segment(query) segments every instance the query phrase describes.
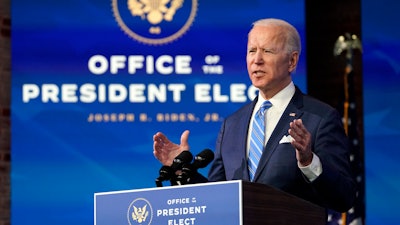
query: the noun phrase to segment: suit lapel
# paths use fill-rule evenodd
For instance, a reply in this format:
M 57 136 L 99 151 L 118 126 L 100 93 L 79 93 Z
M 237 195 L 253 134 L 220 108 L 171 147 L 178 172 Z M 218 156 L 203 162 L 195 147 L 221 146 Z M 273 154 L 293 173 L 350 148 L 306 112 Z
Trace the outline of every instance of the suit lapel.
M 289 124 L 295 119 L 299 119 L 304 112 L 299 109 L 303 106 L 302 94 L 300 90 L 296 86 L 296 91 L 294 95 L 282 115 L 265 147 L 258 166 L 255 176 L 255 180 L 257 180 L 259 176 L 265 168 L 269 161 L 271 155 L 275 153 L 276 149 L 279 144 L 279 142 L 284 135 L 288 135 Z

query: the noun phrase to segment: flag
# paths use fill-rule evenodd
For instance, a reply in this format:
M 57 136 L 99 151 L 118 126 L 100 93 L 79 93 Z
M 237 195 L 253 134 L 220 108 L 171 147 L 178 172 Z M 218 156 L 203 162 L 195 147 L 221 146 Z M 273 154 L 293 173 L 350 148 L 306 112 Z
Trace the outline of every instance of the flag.
M 350 156 L 350 162 L 354 178 L 357 184 L 357 194 L 355 203 L 351 209 L 344 213 L 336 212 L 332 210 L 328 210 L 327 225 L 365 225 L 365 184 L 364 161 L 364 155 L 363 138 L 361 137 L 360 126 L 358 118 L 355 89 L 354 72 L 351 66 L 347 66 L 344 78 L 344 85 L 345 91 L 344 102 L 340 110 L 343 116 L 343 124 L 349 140 Z

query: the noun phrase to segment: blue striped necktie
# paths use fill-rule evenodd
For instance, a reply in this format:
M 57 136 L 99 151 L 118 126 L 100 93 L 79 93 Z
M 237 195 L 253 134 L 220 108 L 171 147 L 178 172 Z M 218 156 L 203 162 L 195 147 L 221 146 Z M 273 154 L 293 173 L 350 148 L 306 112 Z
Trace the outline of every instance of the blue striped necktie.
M 271 102 L 267 101 L 264 101 L 258 112 L 254 115 L 252 128 L 250 140 L 250 146 L 248 160 L 248 166 L 250 178 L 251 181 L 253 181 L 256 170 L 261 156 L 263 151 L 264 146 L 265 134 L 265 111 L 272 106 Z

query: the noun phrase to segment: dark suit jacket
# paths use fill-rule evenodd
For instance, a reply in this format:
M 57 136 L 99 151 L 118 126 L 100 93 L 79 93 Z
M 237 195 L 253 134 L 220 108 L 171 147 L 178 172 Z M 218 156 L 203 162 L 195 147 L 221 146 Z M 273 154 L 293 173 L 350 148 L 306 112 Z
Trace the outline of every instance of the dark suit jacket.
M 341 118 L 335 109 L 309 96 L 305 95 L 297 87 L 294 95 L 279 121 L 268 142 L 265 147 L 256 172 L 254 182 L 267 184 L 327 208 L 339 211 L 346 211 L 351 207 L 355 198 L 355 190 L 356 186 L 350 170 L 348 141 L 342 126 Z M 248 129 L 253 109 L 257 100 L 244 106 L 227 118 L 223 123 L 218 136 L 214 161 L 210 168 L 208 177 L 208 181 L 242 180 L 249 181 L 249 175 L 247 167 L 246 146 Z M 323 170 L 322 174 L 313 182 L 309 182 L 298 167 L 294 147 L 289 143 L 278 144 L 284 135 L 288 135 L 289 123 L 298 118 L 302 119 L 303 123 L 312 136 L 312 150 L 320 159 Z

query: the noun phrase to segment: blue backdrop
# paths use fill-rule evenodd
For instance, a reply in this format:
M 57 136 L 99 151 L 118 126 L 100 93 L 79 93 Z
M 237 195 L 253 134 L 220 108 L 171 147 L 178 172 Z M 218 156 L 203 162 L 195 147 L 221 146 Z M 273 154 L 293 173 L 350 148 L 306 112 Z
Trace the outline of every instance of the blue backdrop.
M 278 17 L 293 23 L 304 38 L 304 4 L 302 0 L 290 1 L 224 1 L 220 0 L 198 1 L 185 1 L 175 9 L 168 3 L 157 8 L 147 7 L 138 1 L 80 1 L 74 0 L 44 1 L 14 0 L 12 4 L 12 169 L 11 177 L 12 224 L 93 224 L 93 193 L 98 192 L 154 187 L 160 165 L 154 158 L 152 152 L 152 135 L 161 130 L 177 143 L 181 133 L 186 129 L 191 130 L 190 141 L 194 155 L 205 148 L 213 148 L 221 120 L 253 97 L 254 92 L 251 88 L 247 74 L 245 61 L 247 33 L 253 21 L 266 17 Z M 304 50 L 294 80 L 302 90 L 306 91 Z M 200 172 L 206 174 L 207 168 Z
M 399 174 L 400 168 L 400 156 L 398 144 L 400 137 L 400 120 L 397 114 L 400 109 L 399 99 L 400 95 L 400 31 L 396 27 L 400 18 L 398 14 L 400 7 L 399 2 L 385 0 L 377 2 L 372 0 L 362 0 L 362 38 L 364 50 L 363 57 L 363 82 L 364 104 L 365 147 L 366 193 L 366 216 L 368 225 L 382 224 L 389 225 L 395 225 L 400 224 L 400 217 L 398 213 L 398 205 L 400 201 L 400 178 Z

